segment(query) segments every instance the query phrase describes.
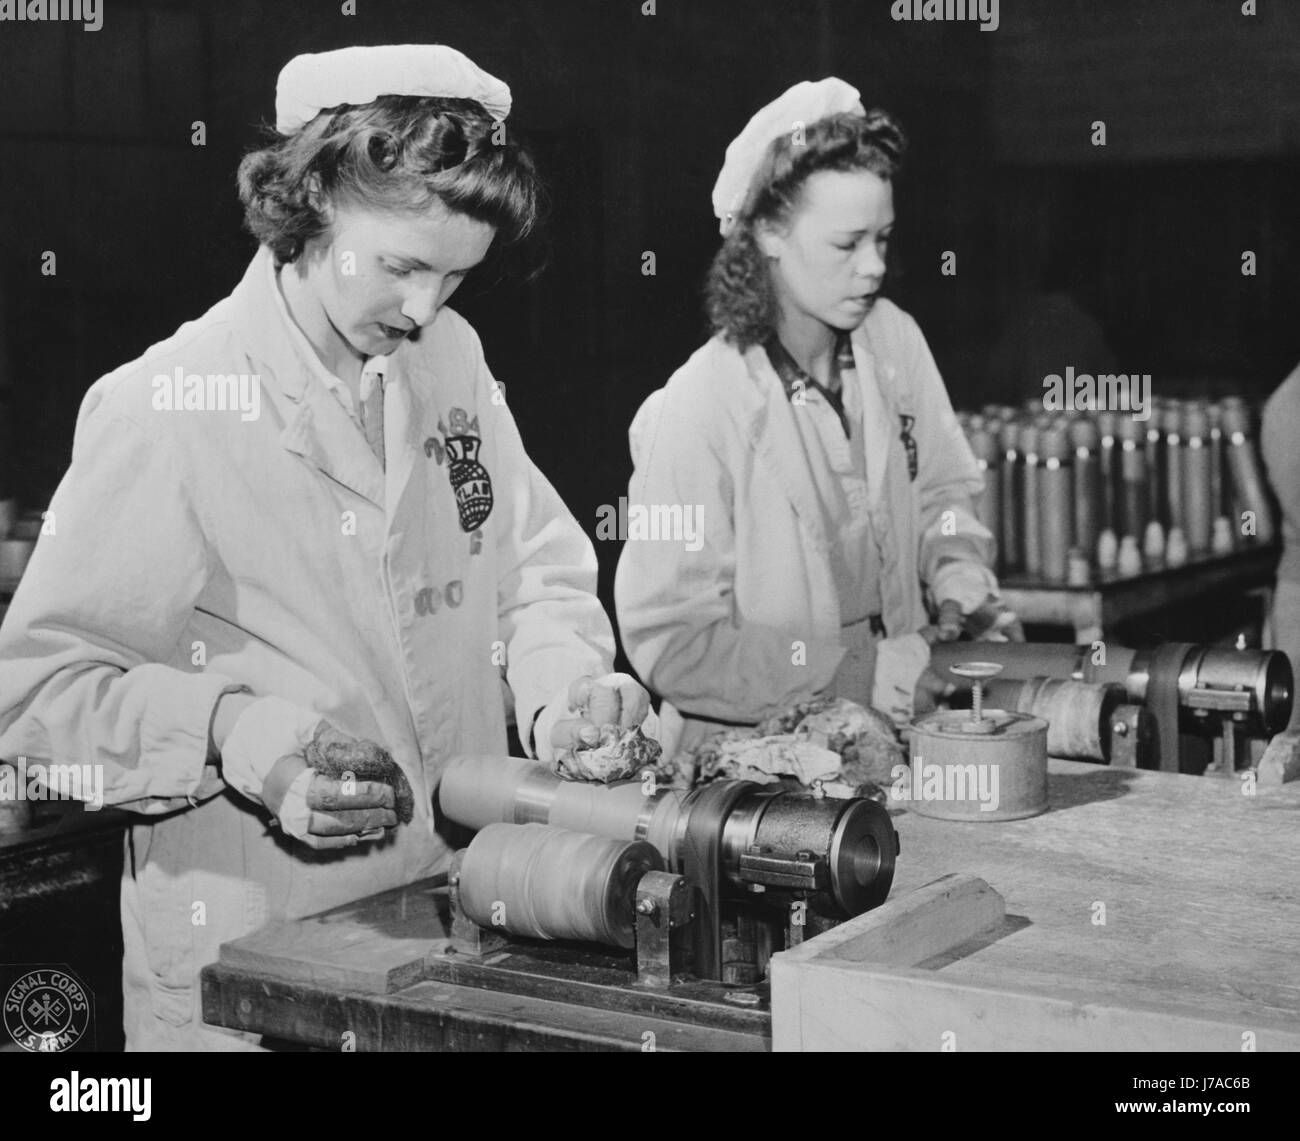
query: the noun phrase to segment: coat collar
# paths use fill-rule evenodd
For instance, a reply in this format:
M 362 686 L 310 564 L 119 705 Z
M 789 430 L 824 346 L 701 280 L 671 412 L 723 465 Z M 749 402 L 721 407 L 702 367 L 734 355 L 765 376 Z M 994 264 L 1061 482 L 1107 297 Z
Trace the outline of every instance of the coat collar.
M 821 496 L 805 452 L 803 442 L 795 419 L 796 413 L 763 346 L 755 345 L 744 352 L 744 362 L 757 387 L 757 392 L 766 415 L 750 416 L 748 423 L 751 442 L 758 458 L 774 473 L 803 523 L 815 548 L 823 552 L 830 546 L 830 538 L 825 531 Z
M 835 537 L 827 535 L 824 527 L 826 492 L 819 488 L 813 471 L 821 466 L 809 464 L 792 407 L 781 381 L 762 346 L 753 346 L 744 353 L 744 363 L 753 383 L 750 398 L 734 408 L 747 422 L 748 433 L 757 456 L 775 473 L 816 547 L 826 550 Z M 887 463 L 895 432 L 895 419 L 877 376 L 880 366 L 864 323 L 851 335 L 867 469 L 870 502 L 875 506 L 883 496 Z M 882 368 L 893 371 L 887 362 Z
M 873 349 L 868 330 L 874 311 L 853 333 L 852 341 L 862 414 L 863 436 L 867 471 L 869 499 L 873 506 L 879 503 L 883 494 L 887 463 L 896 429 L 894 410 L 885 391 L 894 392 L 895 367 L 886 359 L 881 359 Z
M 288 450 L 303 457 L 333 479 L 378 505 L 395 504 L 413 465 L 413 447 L 410 440 L 418 426 L 412 422 L 412 400 L 406 384 L 401 383 L 403 349 L 390 355 L 386 379 L 386 438 L 398 437 L 402 442 L 387 449 L 390 458 L 387 475 L 339 401 L 316 374 L 319 363 L 304 356 L 310 347 L 291 333 L 275 281 L 271 252 L 263 246 L 253 259 L 232 298 L 238 324 L 250 355 L 257 364 L 265 389 L 279 407 L 285 422 L 280 442 Z

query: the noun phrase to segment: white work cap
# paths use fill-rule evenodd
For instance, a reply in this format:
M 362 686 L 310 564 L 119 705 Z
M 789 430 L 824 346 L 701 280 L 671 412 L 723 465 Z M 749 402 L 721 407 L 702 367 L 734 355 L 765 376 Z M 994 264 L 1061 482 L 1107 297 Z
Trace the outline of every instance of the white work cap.
M 782 135 L 795 132 L 819 120 L 838 113 L 848 112 L 865 115 L 858 90 L 837 78 L 827 78 L 817 82 L 803 81 L 788 90 L 753 116 L 739 136 L 728 146 L 723 167 L 714 188 L 712 198 L 715 216 L 719 218 L 721 234 L 725 235 L 731 230 L 745 202 L 752 181 L 771 143 Z
M 278 79 L 276 101 L 277 131 L 287 135 L 301 128 L 322 110 L 346 104 L 360 107 L 383 95 L 406 95 L 476 100 L 496 120 L 505 120 L 512 106 L 509 86 L 479 68 L 461 52 L 445 45 L 409 45 L 351 47 L 325 53 L 297 55 L 283 68 Z

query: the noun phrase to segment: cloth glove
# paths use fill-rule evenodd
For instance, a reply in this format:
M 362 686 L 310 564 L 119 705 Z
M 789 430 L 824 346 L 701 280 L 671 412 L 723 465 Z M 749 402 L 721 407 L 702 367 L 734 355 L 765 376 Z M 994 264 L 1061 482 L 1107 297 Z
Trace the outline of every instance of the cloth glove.
M 986 641 L 1024 641 L 1025 637 L 1017 616 L 1005 605 L 1000 596 L 996 576 L 983 564 L 967 560 L 953 560 L 940 565 L 929 587 L 938 612 L 932 640 L 944 642 L 956 640 L 964 631 L 974 639 Z
M 929 672 L 930 645 L 920 632 L 877 641 L 871 706 L 890 717 L 897 725 L 905 725 L 914 715 L 917 704 L 917 691 L 924 675 Z
M 955 560 L 942 564 L 936 571 L 930 584 L 931 595 L 940 609 L 946 601 L 952 601 L 960 607 L 962 615 L 968 615 L 984 604 L 989 597 L 998 598 L 998 585 L 996 577 L 985 565 L 967 560 Z
M 265 697 L 251 703 L 234 724 L 222 745 L 222 769 L 225 782 L 244 796 L 268 807 L 285 833 L 318 850 L 354 846 L 362 839 L 380 839 L 386 828 L 411 819 L 412 794 L 404 774 L 381 746 L 347 736 L 312 712 L 277 697 Z
M 535 720 L 532 737 L 534 757 L 552 767 L 559 754 L 574 748 L 593 747 L 600 743 L 602 728 L 608 725 L 624 733 L 640 726 L 645 735 L 653 738 L 657 733 L 657 721 L 650 712 L 649 694 L 631 675 L 615 672 L 596 678 L 586 676 L 575 680 L 547 704 Z

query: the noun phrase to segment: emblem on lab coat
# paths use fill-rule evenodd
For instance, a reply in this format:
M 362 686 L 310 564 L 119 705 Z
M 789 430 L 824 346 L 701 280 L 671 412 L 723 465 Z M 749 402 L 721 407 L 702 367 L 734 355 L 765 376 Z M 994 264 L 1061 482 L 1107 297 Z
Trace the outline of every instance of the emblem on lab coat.
M 900 438 L 904 447 L 907 457 L 910 480 L 915 481 L 918 471 L 918 453 L 916 441 L 911 434 L 911 430 L 915 422 L 915 417 L 900 413 L 901 429 Z
M 450 414 L 450 431 L 440 418 L 437 426 L 445 438 L 444 444 L 448 461 L 448 474 L 456 499 L 460 522 L 463 532 L 473 532 L 481 526 L 492 510 L 494 499 L 489 473 L 477 457 L 482 444 L 477 416 L 471 419 L 463 409 L 453 408 Z

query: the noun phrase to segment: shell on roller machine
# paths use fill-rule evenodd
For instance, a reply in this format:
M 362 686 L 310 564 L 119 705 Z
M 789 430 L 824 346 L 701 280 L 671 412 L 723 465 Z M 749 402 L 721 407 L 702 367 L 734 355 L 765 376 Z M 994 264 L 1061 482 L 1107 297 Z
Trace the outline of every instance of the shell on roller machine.
M 621 733 L 616 727 L 607 725 L 601 728 L 599 742 L 591 748 L 578 748 L 565 750 L 556 757 L 556 773 L 565 779 L 605 783 L 629 779 L 647 768 L 654 768 L 659 762 L 662 750 L 658 742 L 645 735 L 639 726 Z

